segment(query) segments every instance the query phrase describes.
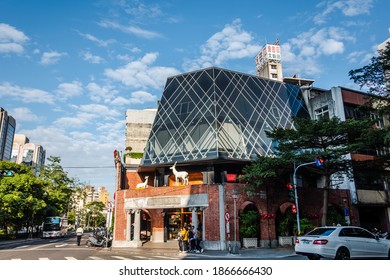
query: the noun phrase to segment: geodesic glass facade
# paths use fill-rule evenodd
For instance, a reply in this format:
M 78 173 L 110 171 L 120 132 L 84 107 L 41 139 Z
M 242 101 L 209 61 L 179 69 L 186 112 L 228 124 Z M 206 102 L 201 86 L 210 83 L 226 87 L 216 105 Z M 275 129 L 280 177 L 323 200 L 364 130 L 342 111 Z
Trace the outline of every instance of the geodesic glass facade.
M 271 130 L 275 127 L 292 127 L 291 116 L 308 115 L 307 110 L 302 99 L 299 86 L 282 83 L 267 79 L 223 69 L 213 67 L 168 78 L 164 90 L 140 166 L 155 166 L 176 162 L 188 162 L 222 159 L 248 161 L 256 159 L 258 154 L 263 155 L 268 155 L 272 153 L 275 147 L 271 139 L 266 136 L 265 131 Z

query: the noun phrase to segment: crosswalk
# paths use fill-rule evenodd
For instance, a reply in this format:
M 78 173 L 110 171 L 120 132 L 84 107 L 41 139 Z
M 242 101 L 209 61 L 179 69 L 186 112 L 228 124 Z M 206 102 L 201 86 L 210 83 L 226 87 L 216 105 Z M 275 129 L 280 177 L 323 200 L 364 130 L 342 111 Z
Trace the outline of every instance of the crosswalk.
M 90 256 L 82 260 L 176 260 L 179 258 L 176 256 L 156 255 L 152 256 L 139 255 L 123 256 L 113 255 L 111 256 L 106 256 L 102 257 L 96 256 Z M 70 256 L 65 256 L 63 260 L 78 260 L 76 257 Z M 45 257 L 40 257 L 35 260 L 41 260 L 46 261 L 52 259 Z M 21 258 L 14 258 L 10 260 L 24 260 Z M 57 258 L 56 258 L 55 260 L 62 260 Z

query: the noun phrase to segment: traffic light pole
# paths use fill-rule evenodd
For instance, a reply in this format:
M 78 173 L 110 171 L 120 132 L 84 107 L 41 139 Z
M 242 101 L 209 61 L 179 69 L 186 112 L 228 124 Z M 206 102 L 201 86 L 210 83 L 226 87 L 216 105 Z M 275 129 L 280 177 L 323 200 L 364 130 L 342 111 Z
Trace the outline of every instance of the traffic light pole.
M 316 161 L 307 163 L 300 164 L 297 167 L 294 160 L 294 168 L 293 179 L 293 183 L 295 198 L 295 202 L 297 214 L 297 226 L 298 234 L 299 236 L 301 231 L 300 224 L 300 214 L 298 202 L 297 186 L 297 182 L 296 173 L 299 168 L 303 166 L 310 165 L 316 163 Z

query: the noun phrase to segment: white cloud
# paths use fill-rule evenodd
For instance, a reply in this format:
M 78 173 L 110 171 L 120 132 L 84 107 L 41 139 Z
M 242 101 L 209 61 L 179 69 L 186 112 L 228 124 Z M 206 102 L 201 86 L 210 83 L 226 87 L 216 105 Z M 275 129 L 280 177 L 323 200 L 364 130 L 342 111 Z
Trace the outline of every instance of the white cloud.
M 123 6 L 124 11 L 131 16 L 139 18 L 139 19 L 152 18 L 160 17 L 164 15 L 160 8 L 158 4 L 150 4 L 148 5 L 144 3 L 137 1 L 122 1 L 124 2 L 118 4 Z
M 371 58 L 377 55 L 377 53 L 375 52 L 359 51 L 355 51 L 350 53 L 349 53 L 347 57 L 348 62 L 351 63 L 361 65 L 366 65 L 370 63 Z
M 373 5 L 373 0 L 349 0 L 347 1 L 340 1 L 343 5 L 341 6 L 341 10 L 344 15 L 349 16 L 356 16 L 364 14 L 369 14 L 371 9 Z
M 90 139 L 94 139 L 95 137 L 95 135 L 91 133 L 87 132 L 74 131 L 69 134 L 75 139 L 86 140 Z
M 101 135 L 93 135 L 86 131 L 68 131 L 64 128 L 59 126 L 40 126 L 30 130 L 26 130 L 19 132 L 28 135 L 32 143 L 42 145 L 46 150 L 46 159 L 50 156 L 59 156 L 61 159 L 61 164 L 70 177 L 75 177 L 80 179 L 82 183 L 98 186 L 106 186 L 112 192 L 114 191 L 115 175 L 115 171 L 113 157 L 113 149 L 122 150 L 124 146 L 125 141 L 123 133 L 125 129 L 125 120 L 101 124 L 99 127 Z M 78 168 L 67 168 L 69 167 L 80 167 Z M 99 168 L 101 167 L 109 167 L 107 168 Z
M 84 105 L 70 105 L 72 111 L 70 112 L 73 116 L 67 116 L 59 118 L 54 122 L 55 125 L 66 128 L 87 128 L 86 125 L 90 127 L 97 127 L 95 121 L 110 120 L 114 120 L 122 115 L 118 111 L 107 106 L 99 104 L 86 104 Z
M 95 114 L 96 117 L 103 118 L 111 118 L 121 116 L 121 115 L 118 111 L 111 108 L 107 106 L 99 104 L 88 104 L 86 105 L 80 105 L 79 108 L 82 111 L 88 113 Z
M 90 123 L 88 119 L 87 118 L 83 118 L 79 116 L 75 116 L 77 117 L 64 117 L 60 118 L 55 121 L 54 120 L 54 124 L 60 127 L 69 128 L 67 127 L 79 128 L 85 126 L 85 125 Z
M 49 65 L 57 63 L 63 56 L 67 55 L 66 53 L 62 52 L 62 53 L 54 51 L 50 52 L 44 52 L 41 58 L 41 59 L 40 63 L 44 65 Z
M 119 92 L 112 87 L 113 86 L 107 85 L 101 86 L 94 82 L 90 82 L 86 87 L 89 93 L 89 95 L 90 99 L 94 102 L 99 102 L 103 101 L 106 103 L 110 102 L 111 99 L 115 97 L 113 96 Z
M 94 64 L 100 64 L 105 62 L 105 61 L 102 57 L 94 55 L 91 52 L 87 51 L 85 52 L 83 52 L 82 55 L 83 59 L 88 62 Z
M 26 43 L 29 39 L 24 33 L 18 30 L 14 27 L 10 25 L 4 23 L 0 23 L 0 53 L 16 53 L 18 54 L 23 53 L 24 49 L 24 43 Z
M 260 51 L 261 47 L 257 44 L 255 44 L 253 36 L 248 32 L 242 29 L 241 20 L 237 19 L 230 24 L 225 25 L 222 31 L 216 33 L 208 39 L 206 43 L 201 48 L 201 53 L 199 58 L 185 62 L 184 68 L 188 71 L 213 66 L 220 66 L 227 61 L 236 59 L 240 59 L 248 57 L 253 57 Z
M 300 34 L 294 38 L 289 39 L 286 43 L 282 44 L 282 59 L 284 70 L 292 75 L 295 74 L 300 74 L 313 75 L 321 72 L 323 68 L 319 62 L 322 57 L 326 56 L 342 54 L 345 50 L 345 41 L 355 41 L 354 37 L 350 36 L 344 29 L 335 27 L 326 27 L 328 28 L 317 29 L 313 28 L 306 32 Z
M 125 98 L 121 96 L 119 96 L 117 97 L 111 101 L 111 104 L 115 106 L 121 106 L 128 105 L 132 102 L 130 100 Z
M 319 6 L 326 5 L 325 9 L 320 13 L 314 16 L 313 20 L 317 24 L 322 24 L 326 23 L 328 16 L 335 12 L 340 11 L 344 15 L 349 17 L 358 16 L 364 14 L 369 14 L 371 9 L 373 5 L 373 0 L 341 0 L 339 1 L 331 1 L 321 2 Z
M 104 27 L 105 28 L 110 28 L 115 29 L 127 34 L 131 34 L 136 36 L 148 39 L 154 39 L 152 38 L 162 37 L 159 33 L 147 30 L 134 26 L 125 26 L 121 24 L 111 21 L 105 20 L 107 21 L 104 21 L 100 22 L 100 26 Z
M 179 74 L 179 71 L 175 69 L 170 67 L 156 66 L 151 66 L 156 60 L 159 55 L 156 53 L 148 53 L 138 60 L 130 62 L 124 66 L 115 70 L 113 69 L 105 69 L 105 75 L 110 78 L 114 80 L 119 81 L 125 85 L 132 88 L 136 88 L 145 89 L 149 87 L 156 89 L 162 89 L 166 81 L 167 77 Z
M 40 121 L 44 119 L 43 116 L 39 116 L 33 113 L 29 108 L 25 107 L 18 107 L 20 108 L 15 108 L 11 110 L 10 111 L 10 115 L 12 115 L 17 121 L 18 122 L 36 122 Z
M 88 34 L 77 31 L 79 35 L 92 42 L 93 42 L 102 47 L 106 47 L 111 44 L 115 42 L 116 41 L 111 39 L 109 40 L 103 40 L 99 39 L 96 37 L 90 34 Z
M 82 95 L 83 91 L 83 87 L 81 82 L 77 81 L 74 81 L 70 83 L 63 83 L 59 84 L 57 89 L 54 91 L 61 100 L 65 100 L 69 98 L 77 96 Z
M 0 85 L 0 98 L 9 98 L 16 99 L 25 103 L 41 103 L 54 104 L 54 96 L 49 93 L 45 91 L 38 89 L 32 88 L 22 87 L 5 82 Z
M 149 102 L 153 102 L 157 100 L 157 97 L 145 91 L 137 91 L 131 93 L 130 103 L 139 104 L 147 103 Z

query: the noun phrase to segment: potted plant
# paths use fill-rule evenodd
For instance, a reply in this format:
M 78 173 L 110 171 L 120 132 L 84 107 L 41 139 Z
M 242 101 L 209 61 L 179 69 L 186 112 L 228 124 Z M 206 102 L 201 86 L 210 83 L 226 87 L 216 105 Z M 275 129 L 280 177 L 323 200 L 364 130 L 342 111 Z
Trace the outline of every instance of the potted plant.
M 293 242 L 293 237 L 292 233 L 294 226 L 295 218 L 292 213 L 291 210 L 288 209 L 278 221 L 277 226 L 278 241 L 280 246 L 292 246 Z
M 132 152 L 132 148 L 133 147 L 129 146 L 125 148 L 126 152 L 123 156 L 125 164 L 140 164 L 140 162 L 143 156 L 143 153 L 137 152 Z
M 243 247 L 245 248 L 254 247 L 258 247 L 258 233 L 259 217 L 259 213 L 254 210 L 250 210 L 240 213 L 240 236 L 243 240 Z
M 279 222 L 277 228 L 278 237 L 279 245 L 282 246 L 291 246 L 296 243 L 295 242 L 295 236 L 298 234 L 296 215 L 292 214 L 291 211 L 287 210 L 283 217 Z M 313 228 L 313 226 L 308 218 L 301 218 L 300 221 L 300 228 L 301 234 Z

